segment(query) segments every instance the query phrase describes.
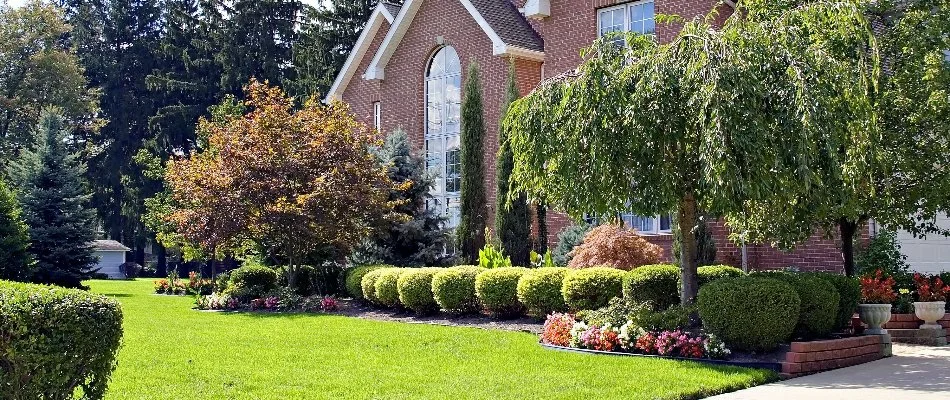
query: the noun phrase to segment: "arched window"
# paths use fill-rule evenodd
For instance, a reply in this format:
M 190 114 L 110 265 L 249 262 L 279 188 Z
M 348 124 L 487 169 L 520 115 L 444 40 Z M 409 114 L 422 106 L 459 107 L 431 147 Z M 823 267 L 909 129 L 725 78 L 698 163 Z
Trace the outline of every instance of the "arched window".
M 429 206 L 448 218 L 447 227 L 454 227 L 458 224 L 459 214 L 459 202 L 461 175 L 460 166 L 460 116 L 461 94 L 461 64 L 457 53 L 450 45 L 437 50 L 428 63 L 425 82 L 426 104 L 425 146 L 427 168 L 436 178 Z

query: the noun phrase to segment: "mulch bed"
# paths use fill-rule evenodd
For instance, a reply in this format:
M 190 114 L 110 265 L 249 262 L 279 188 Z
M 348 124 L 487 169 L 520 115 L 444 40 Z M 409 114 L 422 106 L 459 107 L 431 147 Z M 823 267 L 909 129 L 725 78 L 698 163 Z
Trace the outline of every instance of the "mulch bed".
M 451 326 L 469 327 L 487 329 L 526 332 L 534 334 L 540 334 L 543 327 L 543 320 L 525 317 L 510 319 L 497 319 L 482 315 L 472 315 L 456 316 L 443 313 L 438 313 L 427 316 L 418 316 L 412 311 L 401 309 L 393 309 L 387 310 L 365 305 L 355 300 L 343 299 L 338 299 L 339 309 L 331 314 L 335 314 L 372 320 Z

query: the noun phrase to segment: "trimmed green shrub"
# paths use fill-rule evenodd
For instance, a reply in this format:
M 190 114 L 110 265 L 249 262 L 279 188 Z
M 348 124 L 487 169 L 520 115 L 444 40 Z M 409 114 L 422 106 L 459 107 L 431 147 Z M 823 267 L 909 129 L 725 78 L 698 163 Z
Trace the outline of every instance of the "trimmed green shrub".
M 518 315 L 524 311 L 524 305 L 518 300 L 518 284 L 520 279 L 529 269 L 519 267 L 489 269 L 477 275 L 475 283 L 476 296 L 483 309 L 490 315 L 501 317 Z
M 680 302 L 679 290 L 680 268 L 671 264 L 658 264 L 656 265 L 646 265 L 627 272 L 624 278 L 623 287 L 623 294 L 626 299 L 636 303 L 651 303 L 655 310 L 664 310 Z
M 690 316 L 697 311 L 696 305 L 686 306 L 677 304 L 667 309 L 660 311 L 654 311 L 647 309 L 648 311 L 635 316 L 632 320 L 634 324 L 643 328 L 649 331 L 669 331 L 687 328 L 690 326 Z
M 562 312 L 568 310 L 561 291 L 566 276 L 570 270 L 567 268 L 553 267 L 530 269 L 520 279 L 517 287 L 518 299 L 527 308 L 530 315 L 537 317 L 543 317 L 554 312 Z
M 432 281 L 432 290 L 435 301 L 442 309 L 449 313 L 462 314 L 478 311 L 478 303 L 475 291 L 475 282 L 477 275 L 486 269 L 475 266 L 468 265 L 466 266 L 459 266 L 443 269 L 434 275 Z
M 240 268 L 233 270 L 230 274 L 228 293 L 233 296 L 244 302 L 263 297 L 268 293 L 277 288 L 278 277 L 276 271 L 270 268 L 259 265 L 247 265 Z
M 393 269 L 395 267 L 389 267 L 385 268 L 379 268 L 371 270 L 364 275 L 361 281 L 361 288 L 364 300 L 377 305 L 381 304 L 377 296 L 375 284 L 377 280 L 385 271 Z
M 706 330 L 721 338 L 725 343 L 737 350 L 767 351 L 790 339 L 798 320 L 801 307 L 801 300 L 795 288 L 785 282 L 775 279 L 744 277 L 719 279 L 700 288 L 697 300 L 697 305 L 700 317 Z
M 839 296 L 834 286 L 822 279 L 811 274 L 776 272 L 763 272 L 750 275 L 757 278 L 766 277 L 781 280 L 793 286 L 799 295 L 800 299 L 800 310 L 798 323 L 795 329 L 795 334 L 807 338 L 824 337 L 831 333 L 835 326 L 839 301 Z
M 443 269 L 441 268 L 419 268 L 417 269 L 406 269 L 399 277 L 397 284 L 397 288 L 400 302 L 406 307 L 414 311 L 421 316 L 435 311 L 438 307 L 432 292 L 432 280 L 434 275 Z
M 400 276 L 405 269 L 397 268 L 389 268 L 382 271 L 374 283 L 376 300 L 382 305 L 388 307 L 395 307 L 400 305 L 398 287 L 398 280 Z
M 614 327 L 619 327 L 632 320 L 639 320 L 641 315 L 651 312 L 651 305 L 644 303 L 635 303 L 620 297 L 615 297 L 608 302 L 606 306 L 593 310 L 584 310 L 576 313 L 576 319 L 583 321 L 589 325 L 602 327 L 609 324 Z
M 121 341 L 123 315 L 117 301 L 82 291 L 0 281 L 0 398 L 12 400 L 53 399 L 73 399 L 75 394 L 80 394 L 80 398 L 103 399 L 111 375 L 116 365 L 116 354 Z
M 390 267 L 389 266 L 375 265 L 368 266 L 362 266 L 349 269 L 345 273 L 344 284 L 346 292 L 354 299 L 359 300 L 364 300 L 362 284 L 361 283 L 364 276 L 371 271 L 378 269 Z
M 716 280 L 731 277 L 740 277 L 746 274 L 740 269 L 732 266 L 724 265 L 710 265 L 697 268 L 699 286 L 702 286 Z
M 850 326 L 852 317 L 857 309 L 861 299 L 861 289 L 859 279 L 840 274 L 819 272 L 805 274 L 814 276 L 825 281 L 833 286 L 838 294 L 839 300 L 833 330 L 841 330 Z
M 594 267 L 570 271 L 565 278 L 562 285 L 562 294 L 565 302 L 570 310 L 591 310 L 605 306 L 612 298 L 621 296 L 625 271 L 608 267 Z

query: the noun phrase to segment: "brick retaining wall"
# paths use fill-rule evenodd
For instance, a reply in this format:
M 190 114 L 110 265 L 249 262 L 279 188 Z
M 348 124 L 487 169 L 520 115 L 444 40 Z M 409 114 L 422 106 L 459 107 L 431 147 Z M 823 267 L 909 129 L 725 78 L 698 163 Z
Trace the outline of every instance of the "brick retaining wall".
M 923 321 L 917 318 L 915 314 L 911 313 L 907 314 L 891 314 L 891 320 L 884 325 L 884 329 L 919 329 L 923 322 Z M 946 313 L 938 322 L 947 332 L 947 341 L 950 342 L 950 313 Z
M 786 355 L 786 361 L 782 363 L 782 375 L 786 377 L 794 377 L 826 371 L 860 364 L 880 359 L 889 355 L 889 337 L 878 335 L 863 336 L 839 339 L 805 342 L 793 342 L 789 351 Z

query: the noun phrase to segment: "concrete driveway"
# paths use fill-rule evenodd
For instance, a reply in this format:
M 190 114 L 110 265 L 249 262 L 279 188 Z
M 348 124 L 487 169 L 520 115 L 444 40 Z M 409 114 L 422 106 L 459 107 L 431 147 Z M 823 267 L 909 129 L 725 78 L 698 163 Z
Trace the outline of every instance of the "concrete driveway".
M 831 399 L 836 400 L 900 400 L 904 399 L 923 400 L 950 399 L 950 346 L 938 347 L 929 347 L 894 344 L 893 348 L 894 356 L 869 363 L 756 387 L 732 393 L 711 397 L 718 400 L 779 400 L 783 399 L 798 400 Z

